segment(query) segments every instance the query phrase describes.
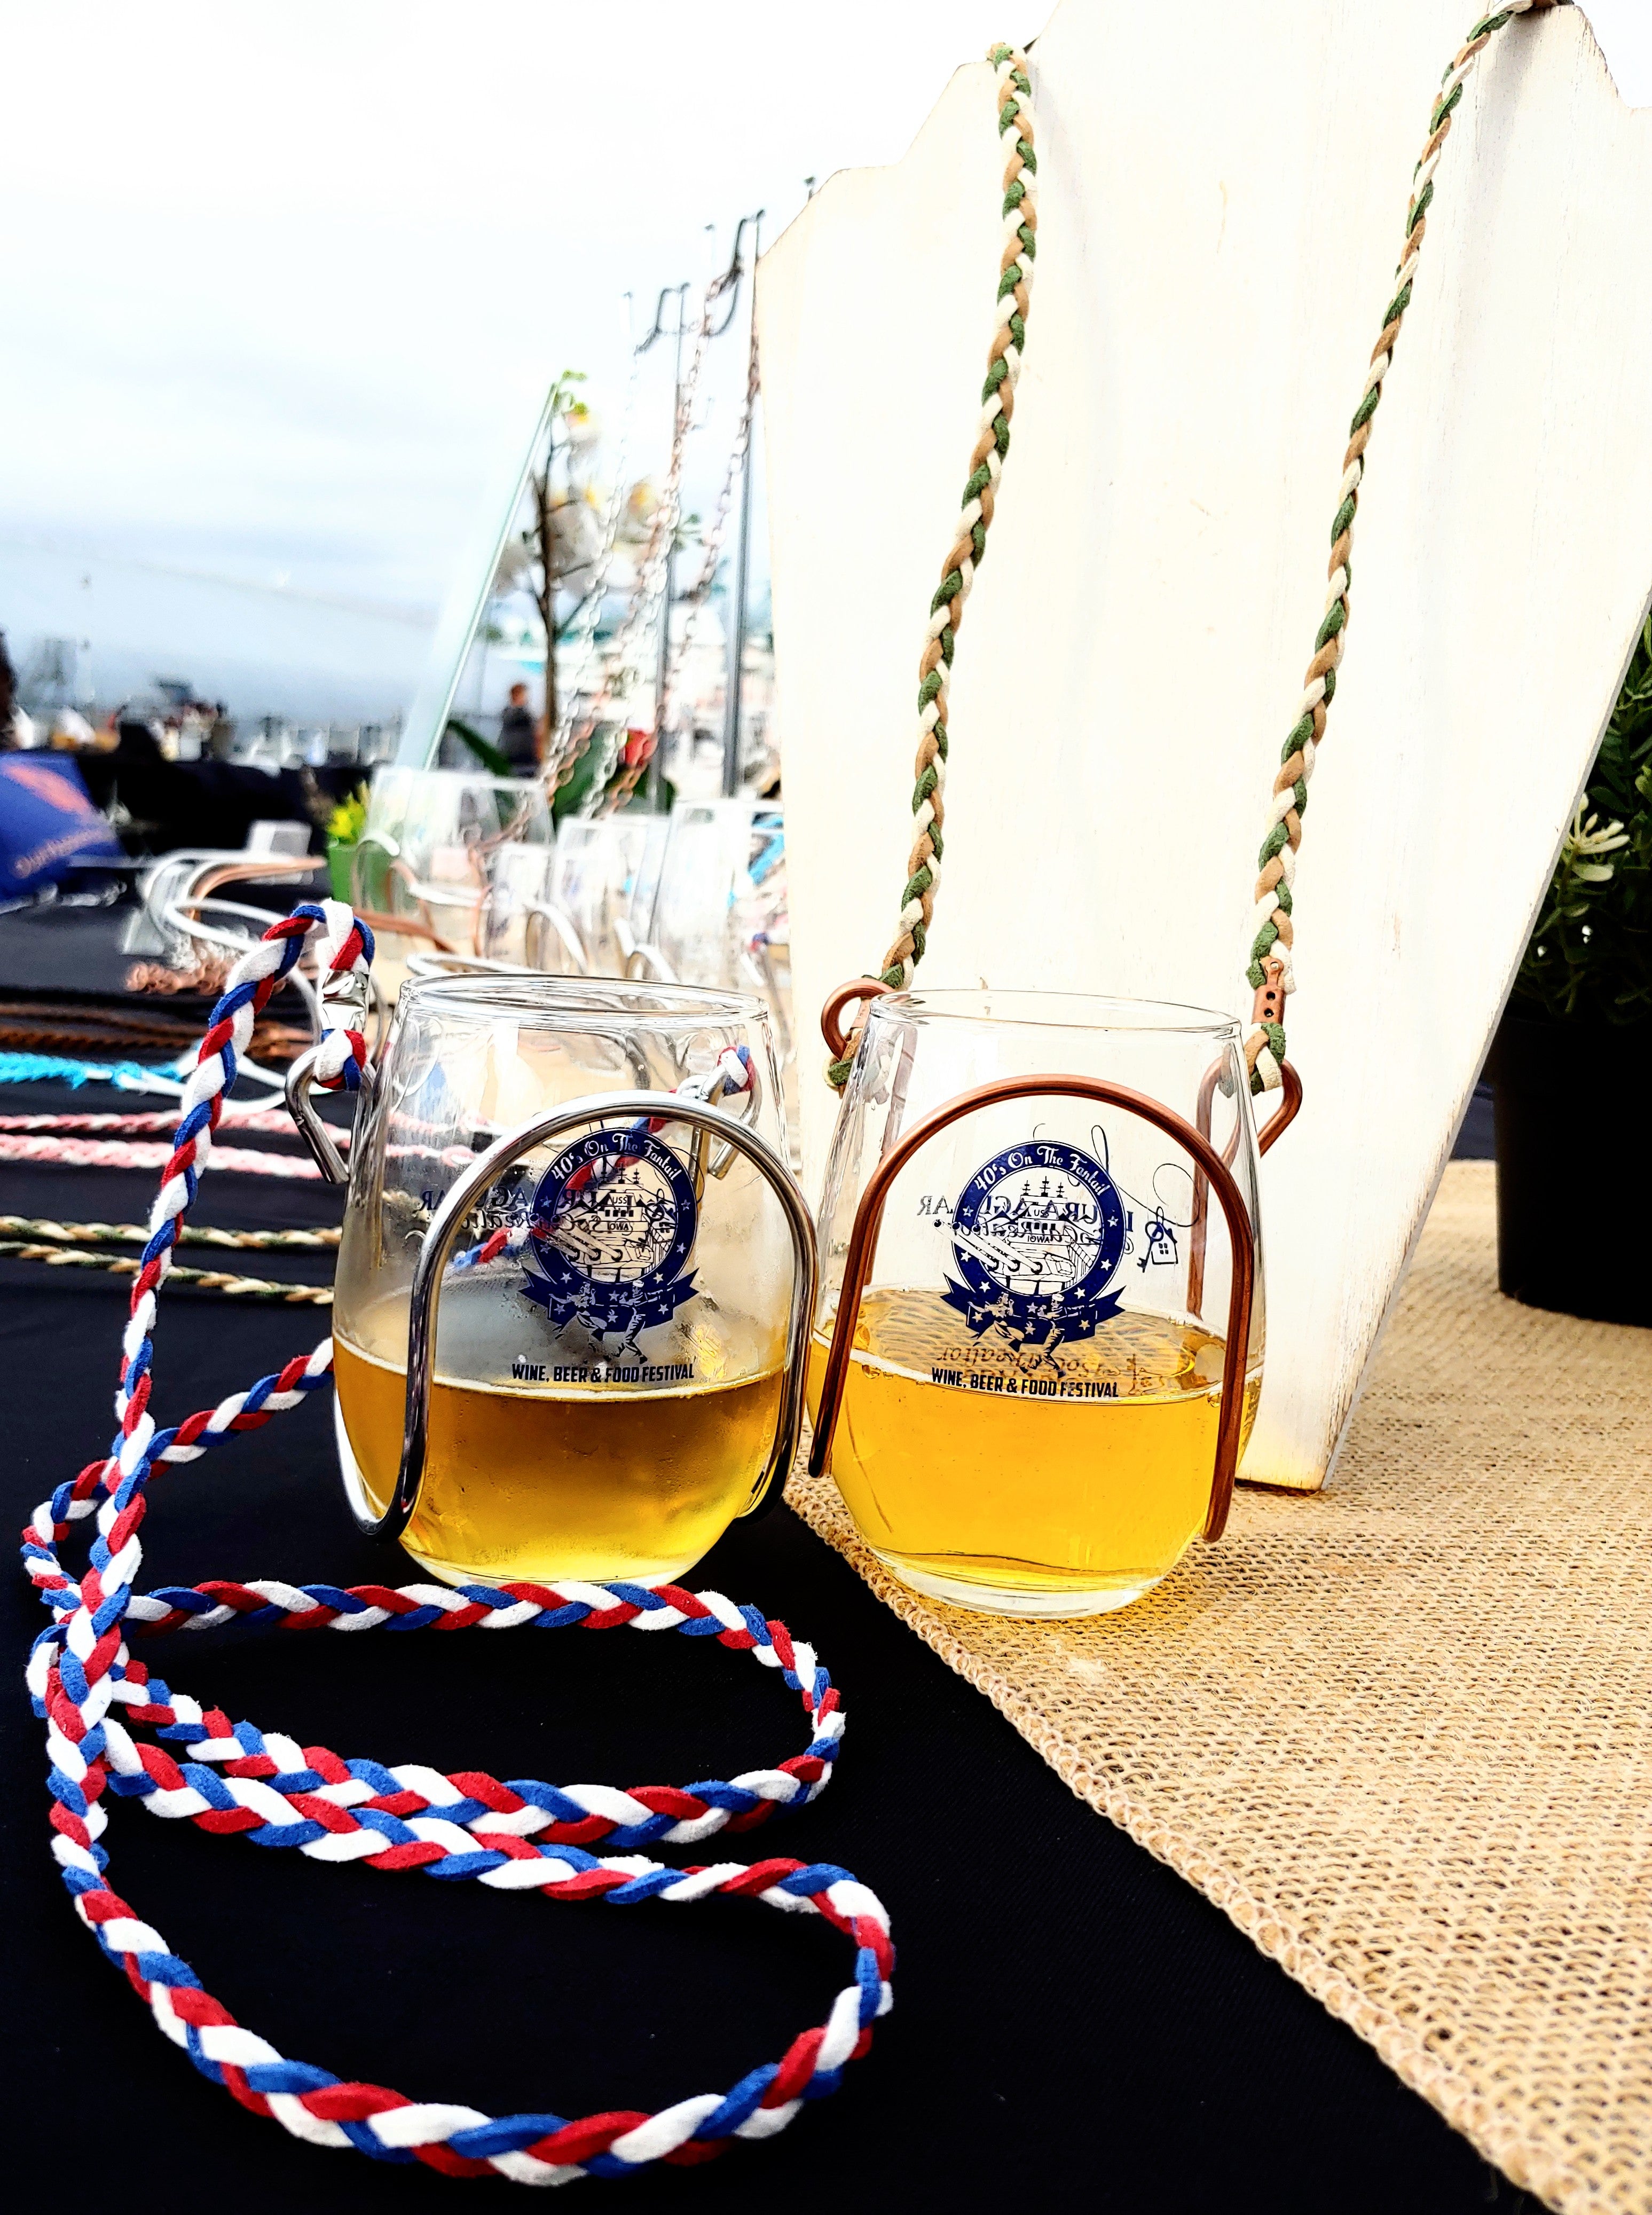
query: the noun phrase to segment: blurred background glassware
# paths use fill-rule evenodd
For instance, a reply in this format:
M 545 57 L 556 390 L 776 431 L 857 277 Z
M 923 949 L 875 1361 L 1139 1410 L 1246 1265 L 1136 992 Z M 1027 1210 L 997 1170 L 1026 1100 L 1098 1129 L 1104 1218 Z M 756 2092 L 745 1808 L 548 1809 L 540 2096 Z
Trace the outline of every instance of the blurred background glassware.
M 933 1597 L 1008 1615 L 1077 1616 L 1127 1605 L 1166 1575 L 1201 1529 L 1216 1537 L 1227 1508 L 1218 1444 L 1227 1441 L 1226 1485 L 1253 1419 L 1262 1377 L 1264 1328 L 1256 1206 L 1256 1142 L 1237 1022 L 1194 1008 L 1047 993 L 919 990 L 873 999 L 834 1136 L 820 1213 L 822 1284 L 811 1356 L 810 1405 L 817 1417 L 858 1211 L 881 1164 L 924 1120 L 981 1087 L 1026 1083 L 1032 1091 L 973 1106 L 929 1138 L 893 1177 L 851 1331 L 834 1431 L 816 1444 L 867 1543 L 903 1581 Z M 1149 1121 L 1140 1105 L 1082 1098 L 1052 1076 L 1120 1087 L 1211 1139 L 1242 1229 L 1237 1241 L 1186 1138 Z M 1226 1359 L 1234 1316 L 1249 1313 L 1231 1365 Z M 1225 1375 L 1243 1395 L 1237 1416 L 1224 1395 Z
M 446 1580 L 669 1579 L 685 1573 L 734 1519 L 757 1505 L 772 1463 L 786 1400 L 784 1355 L 799 1267 L 788 1212 L 754 1163 L 722 1143 L 697 1137 L 661 1097 L 657 1116 L 593 1119 L 581 1137 L 536 1146 L 502 1172 L 473 1206 L 441 1281 L 423 1486 L 402 1542 L 422 1565 Z M 783 1117 L 766 1009 L 754 997 L 596 979 L 467 975 L 408 984 L 353 1147 L 335 1309 L 337 1439 L 347 1488 L 359 1516 L 382 1516 L 395 1493 L 402 1449 L 410 1296 L 421 1248 L 442 1200 L 496 1140 L 571 1101 L 597 1095 L 715 1091 L 721 1056 L 743 1052 L 757 1083 L 727 1108 L 785 1161 Z
M 629 808 L 610 816 L 568 819 L 560 826 L 550 875 L 547 913 L 528 936 L 528 954 L 534 966 L 559 973 L 624 977 L 631 957 L 646 938 L 655 901 L 668 825 L 666 816 Z
M 424 770 L 390 765 L 375 773 L 364 831 L 353 860 L 353 903 L 391 942 L 382 948 L 396 983 L 408 948 L 421 945 L 520 962 L 525 960 L 525 927 L 530 905 L 544 898 L 556 833 L 544 788 L 533 779 L 501 778 L 462 770 Z
M 752 936 L 784 910 L 783 818 L 779 803 L 743 797 L 679 801 L 672 811 L 648 935 L 680 977 L 742 989 L 757 989 L 762 982 L 750 958 Z
M 795 1084 L 795 1034 L 793 1018 L 783 813 L 778 801 L 745 797 L 679 801 L 672 809 L 647 940 L 672 976 L 763 993 L 771 1011 L 789 1095 Z

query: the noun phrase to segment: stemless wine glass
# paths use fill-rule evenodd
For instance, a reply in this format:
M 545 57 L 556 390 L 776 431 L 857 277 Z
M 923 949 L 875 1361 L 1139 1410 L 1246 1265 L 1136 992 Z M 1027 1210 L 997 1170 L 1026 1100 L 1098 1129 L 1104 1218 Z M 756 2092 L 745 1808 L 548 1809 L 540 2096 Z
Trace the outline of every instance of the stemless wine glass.
M 1127 1605 L 1166 1575 L 1199 1531 L 1218 1537 L 1261 1385 L 1263 1335 L 1256 1187 L 1256 1145 L 1237 1023 L 1198 1009 L 1047 993 L 939 991 L 891 994 L 872 1001 L 834 1138 L 821 1209 L 822 1283 L 810 1359 L 814 1470 L 829 1467 L 865 1542 L 900 1579 L 926 1594 L 974 1608 L 1027 1616 L 1078 1616 Z
M 550 902 L 574 927 L 589 973 L 609 976 L 625 975 L 629 956 L 647 934 L 643 925 L 652 914 L 667 830 L 667 818 L 630 808 L 612 816 L 567 820 L 560 829 L 550 880 Z M 543 967 L 568 968 L 570 948 L 552 933 L 531 934 L 528 943 L 529 958 Z
M 338 1446 L 348 1497 L 363 1525 L 395 1536 L 430 1571 L 448 1581 L 670 1580 L 687 1570 L 785 1468 L 801 1423 L 801 1366 L 814 1285 L 812 1225 L 786 1169 L 780 1095 L 765 1009 L 756 997 L 679 988 L 525 975 L 444 977 L 407 984 L 353 1146 L 334 1310 Z
M 777 803 L 746 797 L 678 801 L 671 816 L 648 936 L 657 946 L 677 975 L 702 983 L 752 986 L 762 981 L 752 953 L 753 939 L 784 894 L 783 814 Z
M 390 936 L 446 950 L 523 961 L 525 924 L 535 903 L 543 901 L 551 862 L 555 831 L 545 790 L 536 781 L 391 765 L 377 771 L 370 796 L 366 824 L 353 862 L 353 899 L 356 908 Z

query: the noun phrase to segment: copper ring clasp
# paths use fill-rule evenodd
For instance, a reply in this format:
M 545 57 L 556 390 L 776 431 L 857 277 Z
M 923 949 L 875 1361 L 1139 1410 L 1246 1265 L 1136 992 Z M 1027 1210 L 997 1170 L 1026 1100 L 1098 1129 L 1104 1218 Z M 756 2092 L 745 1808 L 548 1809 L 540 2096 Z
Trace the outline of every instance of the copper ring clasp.
M 820 1027 L 825 1041 L 834 1059 L 842 1059 L 849 1042 L 841 1023 L 843 1010 L 852 1003 L 871 1001 L 887 995 L 893 989 L 880 980 L 866 976 L 851 980 L 832 991 L 821 1010 Z

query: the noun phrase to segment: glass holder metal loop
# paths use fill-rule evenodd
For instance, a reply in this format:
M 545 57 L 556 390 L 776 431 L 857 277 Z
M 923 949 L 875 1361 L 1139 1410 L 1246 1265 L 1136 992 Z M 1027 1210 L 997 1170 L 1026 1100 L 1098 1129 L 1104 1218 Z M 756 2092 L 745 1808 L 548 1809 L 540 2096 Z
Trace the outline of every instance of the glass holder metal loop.
M 838 987 L 828 997 L 822 1009 L 820 1019 L 821 1034 L 834 1059 L 843 1056 L 847 1045 L 847 1035 L 844 1030 L 842 1018 L 849 1006 L 887 996 L 892 989 L 878 979 L 865 977 L 854 979 Z
M 320 1047 L 316 1045 L 297 1057 L 288 1068 L 284 1088 L 285 1104 L 324 1181 L 336 1186 L 348 1183 L 349 1169 L 336 1144 L 332 1128 L 320 1117 L 311 1097 Z M 361 1069 L 359 1086 L 354 1095 L 358 1122 L 363 1108 L 371 1106 L 374 1088 L 374 1075 L 371 1061 Z
M 1208 1137 L 1157 1100 L 1121 1085 L 1078 1075 L 1040 1074 L 1002 1078 L 961 1093 L 913 1126 L 883 1156 L 865 1184 L 851 1228 L 829 1352 L 820 1395 L 808 1464 L 810 1476 L 825 1475 L 842 1402 L 856 1328 L 890 1190 L 900 1173 L 923 1147 L 956 1121 L 979 1110 L 1020 1097 L 1072 1096 L 1115 1107 L 1151 1123 L 1188 1151 L 1222 1208 L 1231 1239 L 1232 1261 L 1219 1423 L 1210 1500 L 1202 1534 L 1207 1542 L 1219 1540 L 1227 1522 L 1243 1433 L 1244 1384 L 1256 1272 L 1256 1238 L 1238 1184 Z
M 410 1290 L 403 1440 L 398 1476 L 390 1502 L 382 1513 L 374 1511 L 347 1473 L 344 1485 L 352 1512 L 363 1532 L 384 1541 L 398 1540 L 415 1513 L 425 1471 L 434 1349 L 442 1279 L 463 1226 L 477 1203 L 506 1169 L 534 1147 L 618 1117 L 685 1123 L 751 1160 L 781 1202 L 791 1235 L 795 1266 L 787 1336 L 781 1414 L 773 1446 L 752 1498 L 753 1509 L 787 1473 L 796 1454 L 804 1414 L 807 1347 L 816 1298 L 819 1255 L 813 1218 L 790 1171 L 765 1139 L 722 1109 L 675 1093 L 638 1090 L 584 1095 L 504 1135 L 476 1158 L 444 1198 L 424 1235 Z M 320 1126 L 304 1089 L 300 1091 L 303 1110 Z
M 1195 1175 L 1190 1239 L 1187 1303 L 1190 1311 L 1197 1312 L 1201 1306 L 1208 1207 L 1208 1185 L 1201 1172 Z M 1257 1154 L 1264 1157 L 1293 1121 L 1303 1102 L 1303 1083 L 1296 1068 L 1287 1060 L 1280 1064 L 1281 1101 L 1257 1132 Z M 1221 1065 L 1219 1061 L 1207 1073 L 1199 1089 L 1197 1109 L 1199 1132 L 1207 1141 L 1211 1138 L 1213 1096 L 1219 1086 Z M 1223 1163 L 1231 1166 L 1236 1156 L 1239 1135 L 1237 1125 L 1222 1150 Z

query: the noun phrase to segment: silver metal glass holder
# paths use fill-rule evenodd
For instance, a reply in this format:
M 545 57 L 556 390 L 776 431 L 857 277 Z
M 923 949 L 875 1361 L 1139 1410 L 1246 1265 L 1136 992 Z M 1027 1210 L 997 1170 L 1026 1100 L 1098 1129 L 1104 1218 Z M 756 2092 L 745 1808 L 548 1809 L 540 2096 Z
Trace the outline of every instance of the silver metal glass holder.
M 702 1133 L 701 1159 L 711 1138 L 722 1140 L 719 1157 L 725 1168 L 736 1152 L 752 1161 L 781 1203 L 791 1233 L 795 1263 L 786 1343 L 782 1410 L 774 1444 L 752 1499 L 753 1509 L 788 1472 L 796 1454 L 804 1415 L 807 1348 L 818 1289 L 818 1252 L 814 1226 L 805 1200 L 787 1165 L 763 1138 L 722 1109 L 676 1093 L 640 1090 L 584 1095 L 504 1135 L 478 1157 L 443 1199 L 422 1240 L 410 1293 L 403 1444 L 397 1480 L 390 1504 L 378 1514 L 347 1476 L 346 1490 L 353 1514 L 364 1533 L 384 1541 L 399 1540 L 415 1511 L 426 1466 L 433 1353 L 443 1276 L 463 1226 L 482 1197 L 522 1155 L 565 1135 L 623 1118 L 686 1123 Z M 341 1182 L 345 1171 L 333 1141 L 309 1100 L 307 1080 L 289 1087 L 289 1104 L 325 1175 Z

